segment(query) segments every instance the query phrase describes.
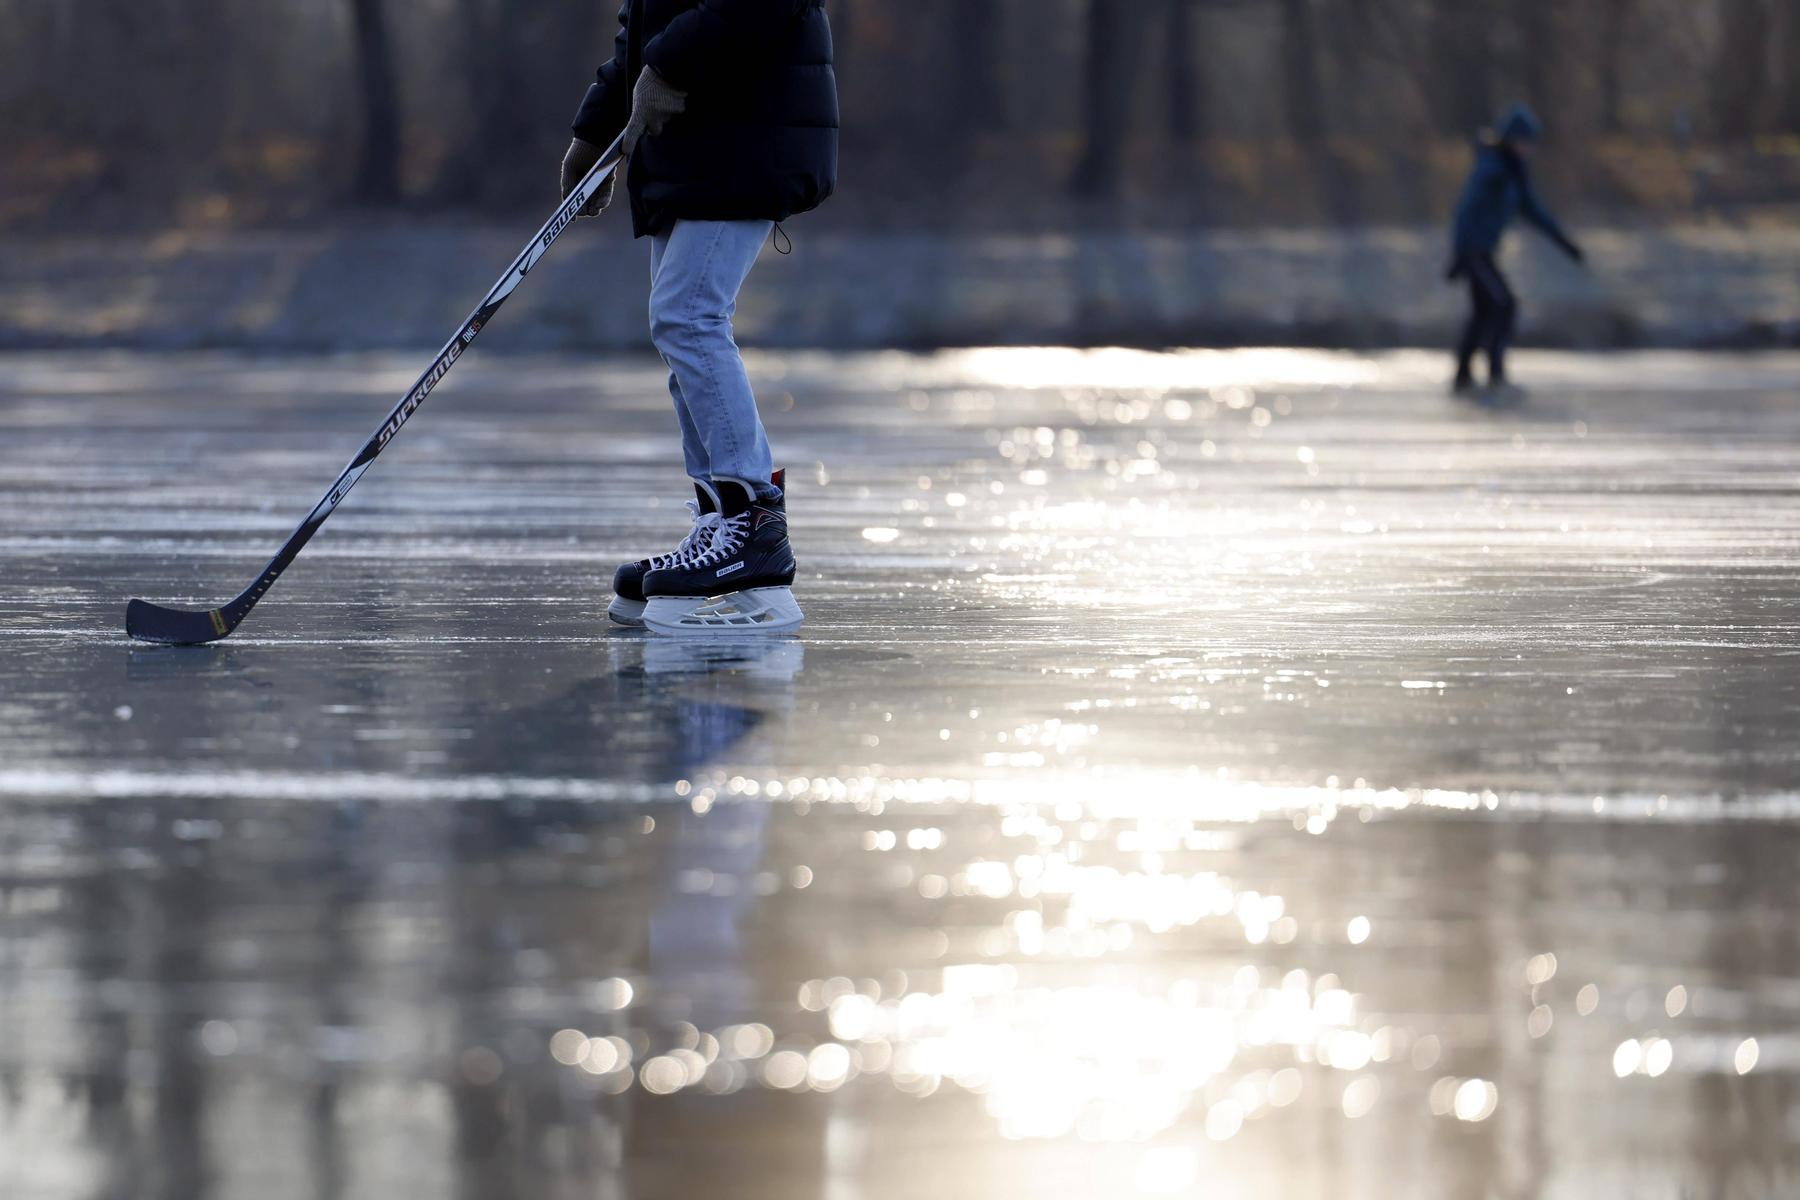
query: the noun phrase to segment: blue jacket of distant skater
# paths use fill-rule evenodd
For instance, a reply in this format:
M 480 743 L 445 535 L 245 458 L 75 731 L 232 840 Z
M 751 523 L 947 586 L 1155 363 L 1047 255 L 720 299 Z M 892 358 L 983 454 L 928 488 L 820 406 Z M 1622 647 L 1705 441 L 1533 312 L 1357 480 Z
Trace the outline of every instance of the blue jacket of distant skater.
M 1453 232 L 1453 255 L 1457 261 L 1474 255 L 1493 256 L 1504 234 L 1515 217 L 1522 216 L 1577 261 L 1582 253 L 1537 195 L 1531 181 L 1528 164 L 1512 143 L 1535 140 L 1539 131 L 1536 119 L 1522 106 L 1510 112 L 1494 135 L 1488 135 L 1477 143 L 1476 161 L 1457 206 Z

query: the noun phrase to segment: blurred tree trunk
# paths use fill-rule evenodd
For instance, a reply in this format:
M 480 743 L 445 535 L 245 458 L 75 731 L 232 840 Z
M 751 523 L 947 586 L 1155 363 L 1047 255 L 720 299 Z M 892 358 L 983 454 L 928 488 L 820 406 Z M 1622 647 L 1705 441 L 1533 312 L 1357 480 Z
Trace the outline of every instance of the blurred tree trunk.
M 1721 0 L 1722 36 L 1714 64 L 1712 86 L 1714 118 L 1717 134 L 1726 141 L 1742 141 L 1753 137 L 1759 130 L 1763 106 L 1768 89 L 1767 50 L 1772 31 L 1769 11 L 1763 0 Z
M 1599 74 L 1601 109 L 1600 118 L 1603 132 L 1616 137 L 1624 132 L 1624 105 L 1623 68 L 1626 42 L 1635 0 L 1603 0 L 1599 55 Z
M 953 122 L 967 132 L 989 131 L 1006 126 L 1003 83 L 1002 16 L 998 0 L 951 0 L 952 13 L 944 25 L 949 33 L 953 77 L 944 93 L 954 108 Z
M 490 171 L 496 163 L 522 163 L 536 131 L 530 118 L 523 66 L 525 51 L 520 43 L 526 14 L 503 0 L 462 0 L 464 8 L 479 16 L 468 27 L 478 35 L 469 46 L 476 102 L 476 127 L 483 152 L 489 157 Z
M 519 45 L 527 10 L 510 10 L 504 0 L 456 0 L 463 78 L 470 111 L 467 125 L 451 124 L 454 139 L 436 188 L 450 203 L 497 204 L 522 200 L 548 190 L 547 178 L 554 173 L 549 166 L 533 174 L 534 154 L 540 149 L 536 135 L 543 132 L 532 120 L 522 69 L 523 49 Z
M 1282 22 L 1283 102 L 1288 129 L 1294 140 L 1306 145 L 1317 144 L 1326 133 L 1323 89 L 1320 73 L 1317 29 L 1311 0 L 1282 0 Z
M 854 23 L 852 19 L 854 0 L 832 0 L 827 12 L 832 28 L 835 59 L 840 69 L 848 62 L 852 53 Z
M 1800 6 L 1789 5 L 1784 15 L 1784 28 L 1780 44 L 1782 80 L 1781 127 L 1785 133 L 1800 133 Z
M 61 134 L 69 137 L 84 126 L 102 156 L 96 184 L 100 193 L 127 196 L 140 205 L 146 198 L 142 168 L 146 161 L 169 161 L 171 147 L 158 144 L 162 113 L 156 106 L 125 104 L 80 106 L 70 105 Z M 79 41 L 87 43 L 83 73 L 72 76 L 89 95 L 99 93 L 101 81 L 133 79 L 131 71 L 142 71 L 144 63 L 151 58 L 159 24 L 136 5 L 103 9 L 93 15 Z
M 159 174 L 169 170 L 169 153 L 199 169 L 180 172 L 190 194 L 228 192 L 233 185 L 230 140 L 244 114 L 233 104 L 230 86 L 235 62 L 220 50 L 238 44 L 237 20 L 242 19 L 229 0 L 191 0 L 183 6 L 181 21 L 167 21 L 152 9 L 148 22 L 153 34 L 127 50 L 150 68 L 141 77 L 150 80 L 180 78 L 180 84 L 162 95 L 150 122 L 167 144 L 154 152 L 149 169 Z
M 1367 104 L 1370 90 L 1364 83 L 1374 49 L 1374 19 L 1371 0 L 1330 0 L 1323 8 L 1319 25 L 1319 41 L 1330 50 L 1322 59 L 1331 69 L 1326 89 L 1334 119 L 1331 123 L 1333 134 L 1360 133 L 1366 128 Z
M 1433 111 L 1440 133 L 1465 134 L 1493 118 L 1491 48 L 1484 5 L 1474 0 L 1450 0 L 1434 5 L 1427 32 Z
M 1561 47 L 1557 20 L 1558 0 L 1513 0 L 1513 12 L 1516 25 L 1519 58 L 1518 75 L 1524 86 L 1526 99 L 1545 117 L 1552 137 L 1558 125 L 1559 106 L 1556 88 Z
M 1084 149 L 1071 187 L 1077 194 L 1098 197 L 1116 195 L 1120 189 L 1124 146 L 1128 137 L 1147 15 L 1145 0 L 1088 0 L 1082 140 Z
M 354 186 L 354 197 L 364 204 L 388 204 L 398 199 L 400 192 L 399 160 L 401 151 L 401 128 L 391 41 L 383 0 L 350 0 L 356 40 L 357 71 L 362 115 L 362 146 Z
M 1346 49 L 1360 59 L 1368 56 L 1373 44 L 1376 21 L 1374 0 L 1340 0 L 1329 10 L 1337 21 L 1337 27 L 1346 41 Z
M 1190 142 L 1200 138 L 1204 125 L 1201 95 L 1201 76 L 1197 61 L 1193 16 L 1194 0 L 1166 0 L 1167 95 L 1167 129 L 1170 137 L 1177 142 Z

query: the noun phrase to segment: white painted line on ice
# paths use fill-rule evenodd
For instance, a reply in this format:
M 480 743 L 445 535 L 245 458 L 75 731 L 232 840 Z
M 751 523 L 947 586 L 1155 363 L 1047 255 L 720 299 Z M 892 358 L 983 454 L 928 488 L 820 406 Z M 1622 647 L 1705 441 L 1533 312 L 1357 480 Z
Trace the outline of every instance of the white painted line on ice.
M 208 798 L 332 803 L 350 800 L 403 803 L 535 800 L 598 803 L 638 803 L 676 798 L 672 785 L 500 776 L 460 776 L 439 779 L 383 773 L 333 773 L 293 774 L 259 771 L 162 773 L 124 769 L 88 772 L 52 768 L 0 770 L 0 796 L 44 800 L 79 800 Z
M 1800 821 L 1800 793 L 1782 792 L 1753 796 L 1576 795 L 1478 792 L 1437 789 L 1351 789 L 1269 785 L 1199 779 L 1183 773 L 1076 771 L 1020 778 L 975 779 L 824 776 L 764 781 L 716 769 L 689 782 L 663 784 L 567 778 L 483 775 L 433 778 L 378 772 L 286 773 L 249 770 L 168 772 L 128 769 L 90 771 L 43 767 L 0 770 L 0 797 L 31 801 L 86 801 L 125 799 L 211 799 L 334 803 L 348 801 L 414 804 L 526 800 L 630 804 L 705 798 L 706 804 L 755 799 L 855 805 L 878 796 L 884 803 L 1014 809 L 1051 808 L 1077 801 L 1090 816 L 1122 817 L 1171 809 L 1200 824 L 1243 824 L 1308 816 L 1307 831 L 1321 834 L 1339 819 L 1388 819 L 1407 814 L 1506 819 L 1533 817 L 1588 823 L 1692 824 Z

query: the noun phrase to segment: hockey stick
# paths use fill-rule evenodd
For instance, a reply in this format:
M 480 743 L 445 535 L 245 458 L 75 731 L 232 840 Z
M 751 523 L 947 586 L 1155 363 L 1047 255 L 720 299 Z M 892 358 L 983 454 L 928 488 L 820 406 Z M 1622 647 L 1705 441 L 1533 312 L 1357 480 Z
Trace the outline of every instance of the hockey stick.
M 614 157 L 623 140 L 622 133 L 532 240 L 512 266 L 439 353 L 317 505 L 251 585 L 227 605 L 208 611 L 187 611 L 158 606 L 139 599 L 130 600 L 126 614 L 126 633 L 134 639 L 158 643 L 192 645 L 220 640 L 231 634 L 312 538 L 362 476 L 422 404 L 594 194 L 595 188 L 614 172 L 622 160 Z

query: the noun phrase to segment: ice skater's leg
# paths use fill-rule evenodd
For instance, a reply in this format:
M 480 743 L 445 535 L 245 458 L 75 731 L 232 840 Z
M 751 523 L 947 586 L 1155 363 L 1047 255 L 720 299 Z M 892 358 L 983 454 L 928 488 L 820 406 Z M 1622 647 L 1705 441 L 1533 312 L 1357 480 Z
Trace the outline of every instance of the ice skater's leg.
M 1490 257 L 1482 257 L 1472 261 L 1470 268 L 1471 287 L 1481 296 L 1480 304 L 1484 314 L 1481 344 L 1488 357 L 1490 383 L 1499 384 L 1506 382 L 1505 356 L 1512 337 L 1517 315 L 1516 299 L 1505 277 Z
M 665 365 L 670 368 L 669 389 L 676 411 L 687 475 L 697 481 L 711 480 L 712 472 L 705 441 L 696 425 L 689 408 L 675 364 L 664 355 Z M 652 282 L 650 319 L 653 331 L 658 320 L 656 302 L 658 283 L 662 277 L 670 235 L 666 233 L 653 236 L 651 255 Z
M 1500 282 L 1501 298 L 1495 318 L 1495 325 L 1488 352 L 1490 382 L 1498 384 L 1507 382 L 1506 357 L 1516 331 L 1518 316 L 1517 300 L 1505 279 L 1496 272 Z
M 689 458 L 703 457 L 710 478 L 754 480 L 759 492 L 772 495 L 772 454 L 732 328 L 738 294 L 773 226 L 768 221 L 679 221 L 660 241 L 650 298 L 652 339 L 674 376 L 672 390 L 683 418 L 684 445 L 691 439 L 698 446 Z
M 1484 293 L 1471 274 L 1469 278 L 1470 298 L 1470 310 L 1457 351 L 1456 388 L 1462 389 L 1474 386 L 1472 367 L 1474 356 L 1487 340 L 1486 329 L 1488 318 Z

